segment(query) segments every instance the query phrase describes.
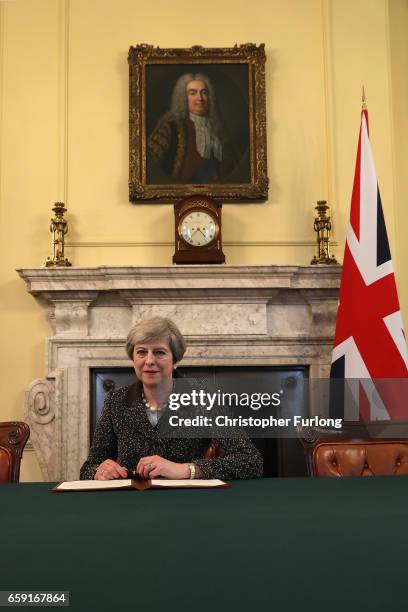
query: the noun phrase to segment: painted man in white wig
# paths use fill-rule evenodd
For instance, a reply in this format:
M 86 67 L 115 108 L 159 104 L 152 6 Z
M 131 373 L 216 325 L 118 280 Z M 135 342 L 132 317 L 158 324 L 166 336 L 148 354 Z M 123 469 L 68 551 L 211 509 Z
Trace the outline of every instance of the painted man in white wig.
M 148 140 L 148 152 L 156 165 L 170 178 L 169 182 L 201 184 L 216 183 L 225 172 L 226 152 L 226 141 L 216 109 L 216 101 L 213 86 L 210 79 L 202 73 L 187 73 L 179 77 L 173 90 L 171 102 L 171 108 L 159 121 Z

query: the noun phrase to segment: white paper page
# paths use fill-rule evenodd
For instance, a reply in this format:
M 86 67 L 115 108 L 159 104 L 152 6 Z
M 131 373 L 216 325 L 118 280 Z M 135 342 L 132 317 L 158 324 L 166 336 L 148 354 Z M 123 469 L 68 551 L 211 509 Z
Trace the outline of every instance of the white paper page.
M 172 480 L 156 479 L 151 480 L 153 486 L 168 487 L 168 488 L 175 487 L 183 487 L 187 488 L 192 487 L 199 487 L 201 488 L 219 486 L 225 484 L 222 480 L 216 479 L 209 479 L 211 480 L 203 479 Z
M 95 489 L 95 490 L 102 489 L 107 489 L 118 488 L 118 489 L 130 486 L 132 482 L 129 478 L 124 480 L 112 480 L 106 481 L 90 480 L 86 480 L 66 482 L 61 483 L 58 487 L 59 490 L 72 490 Z

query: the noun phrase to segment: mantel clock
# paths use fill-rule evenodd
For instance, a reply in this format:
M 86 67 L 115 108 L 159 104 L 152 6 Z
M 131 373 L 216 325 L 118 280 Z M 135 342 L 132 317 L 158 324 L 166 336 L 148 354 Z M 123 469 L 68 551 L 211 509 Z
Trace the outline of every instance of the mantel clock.
M 173 263 L 180 264 L 219 264 L 225 262 L 225 256 L 222 250 L 221 219 L 222 205 L 207 196 L 194 195 L 181 200 L 174 206 L 175 220 L 175 252 L 173 258 Z

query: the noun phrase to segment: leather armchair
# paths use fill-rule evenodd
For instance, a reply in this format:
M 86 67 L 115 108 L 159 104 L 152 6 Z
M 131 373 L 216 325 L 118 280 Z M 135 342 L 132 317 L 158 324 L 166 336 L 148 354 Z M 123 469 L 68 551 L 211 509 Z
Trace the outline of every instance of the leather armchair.
M 309 476 L 326 476 L 330 477 L 404 475 L 408 475 L 408 438 L 401 435 L 406 433 L 406 424 L 390 424 L 391 429 L 387 434 L 395 434 L 391 437 L 385 436 L 378 423 L 370 425 L 354 423 L 348 427 L 345 425 L 341 431 L 299 431 L 300 439 L 304 448 Z M 399 433 L 399 438 L 395 435 Z
M 28 425 L 23 422 L 0 422 L 0 483 L 9 482 L 19 482 L 20 467 L 22 454 L 25 445 L 30 435 L 30 430 Z

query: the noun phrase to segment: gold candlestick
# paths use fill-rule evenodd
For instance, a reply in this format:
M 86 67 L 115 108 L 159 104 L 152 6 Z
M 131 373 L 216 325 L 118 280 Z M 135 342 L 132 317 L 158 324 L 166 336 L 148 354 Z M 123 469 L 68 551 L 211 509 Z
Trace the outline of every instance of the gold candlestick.
M 65 246 L 64 244 L 65 236 L 68 231 L 68 223 L 64 218 L 64 214 L 67 210 L 62 202 L 56 202 L 52 210 L 55 212 L 55 216 L 51 220 L 50 231 L 52 234 L 52 258 L 48 257 L 44 265 L 46 267 L 68 267 L 72 266 L 68 259 L 64 257 L 64 250 Z
M 311 262 L 312 265 L 325 264 L 333 265 L 338 263 L 334 255 L 330 254 L 330 232 L 332 227 L 331 222 L 331 218 L 327 214 L 329 207 L 326 201 L 318 201 L 315 208 L 317 211 L 317 215 L 314 221 L 314 229 L 317 234 L 317 255 L 314 256 Z

